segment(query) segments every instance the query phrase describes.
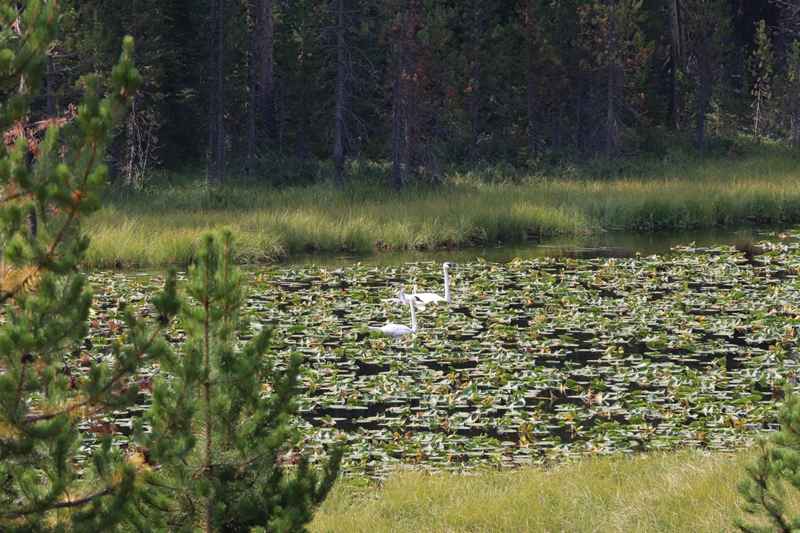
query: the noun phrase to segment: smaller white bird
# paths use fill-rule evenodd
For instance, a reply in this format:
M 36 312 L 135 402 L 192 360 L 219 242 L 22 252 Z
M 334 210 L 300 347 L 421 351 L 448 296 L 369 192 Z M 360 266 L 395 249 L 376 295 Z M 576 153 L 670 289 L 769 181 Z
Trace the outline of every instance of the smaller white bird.
M 450 282 L 449 271 L 451 264 L 448 262 L 443 263 L 444 287 L 444 296 L 431 292 L 426 292 L 418 293 L 416 284 L 414 285 L 414 289 L 411 297 L 423 305 L 444 302 L 451 304 Z
M 380 300 L 384 303 L 391 303 L 408 304 L 411 296 L 406 295 L 404 287 L 400 287 L 397 292 L 395 297 Z
M 406 294 L 404 286 L 397 290 L 397 292 L 395 297 L 380 300 L 384 303 L 395 304 L 400 304 L 404 305 L 411 304 L 421 311 L 425 311 L 425 305 L 420 300 L 416 299 L 411 295 Z
M 408 304 L 411 310 L 411 328 L 405 325 L 393 323 L 388 323 L 379 327 L 369 327 L 368 330 L 378 332 L 389 337 L 397 338 L 411 334 L 415 334 L 417 331 L 417 323 L 415 307 L 412 301 L 408 301 Z

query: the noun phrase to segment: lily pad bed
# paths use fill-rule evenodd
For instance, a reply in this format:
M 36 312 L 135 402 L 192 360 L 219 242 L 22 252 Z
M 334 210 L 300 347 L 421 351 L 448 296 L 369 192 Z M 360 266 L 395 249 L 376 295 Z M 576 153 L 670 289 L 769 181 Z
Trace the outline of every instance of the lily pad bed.
M 478 261 L 453 265 L 453 305 L 430 306 L 418 313 L 420 331 L 415 336 L 388 340 L 365 330 L 388 321 L 410 324 L 408 307 L 381 302 L 393 296 L 401 284 L 442 293 L 441 264 L 411 263 L 396 267 L 280 268 L 249 272 L 244 337 L 265 326 L 275 328 L 274 348 L 280 358 L 296 351 L 305 357 L 300 419 L 305 436 L 305 452 L 315 458 L 337 439 L 347 440 L 346 472 L 379 476 L 404 464 L 432 470 L 459 470 L 484 466 L 503 467 L 568 460 L 579 456 L 696 447 L 725 451 L 749 444 L 757 433 L 776 428 L 776 411 L 785 381 L 794 382 L 798 369 L 798 327 L 800 323 L 800 240 L 785 234 L 760 244 L 760 254 L 743 253 L 730 246 L 703 248 L 683 247 L 666 256 L 583 259 L 545 258 L 499 264 Z M 117 335 L 116 309 L 118 301 L 146 302 L 161 280 L 157 276 L 98 272 L 91 275 L 98 300 L 92 323 L 92 353 L 102 353 Z M 132 413 L 125 413 L 114 423 L 123 440 Z M 181 342 L 182 334 L 178 328 L 170 333 L 172 341 Z M 143 375 L 144 391 L 151 377 Z

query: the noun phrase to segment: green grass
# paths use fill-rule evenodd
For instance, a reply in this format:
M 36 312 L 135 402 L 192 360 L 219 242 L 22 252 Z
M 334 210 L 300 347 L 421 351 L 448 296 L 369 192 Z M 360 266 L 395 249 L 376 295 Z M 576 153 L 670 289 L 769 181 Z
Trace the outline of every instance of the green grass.
M 425 250 L 497 243 L 516 243 L 545 236 L 589 234 L 609 230 L 649 231 L 707 228 L 747 223 L 800 223 L 800 160 L 787 151 L 773 147 L 728 159 L 646 162 L 640 176 L 630 164 L 622 169 L 601 166 L 578 172 L 562 169 L 553 176 L 511 174 L 506 170 L 448 174 L 444 185 L 434 188 L 415 188 L 398 194 L 378 184 L 378 178 L 362 179 L 342 192 L 327 184 L 276 189 L 243 185 L 207 192 L 197 180 L 186 179 L 177 184 L 153 187 L 157 191 L 110 197 L 105 208 L 87 221 L 92 243 L 88 256 L 89 266 L 145 266 L 189 262 L 199 237 L 207 230 L 228 227 L 235 233 L 241 262 L 269 262 L 308 252 L 342 252 L 366 254 L 384 250 Z M 604 173 L 618 177 L 602 179 Z
M 434 474 L 407 472 L 396 474 L 380 487 L 343 481 L 337 485 L 316 516 L 310 528 L 312 532 L 480 532 L 562 531 L 569 532 L 632 532 L 675 531 L 708 532 L 735 531 L 733 519 L 742 515 L 737 487 L 754 455 L 747 450 L 734 455 L 683 451 L 671 453 L 592 459 L 547 470 L 533 467 L 514 471 L 482 473 L 478 475 Z M 795 498 L 791 503 L 794 510 L 800 501 Z

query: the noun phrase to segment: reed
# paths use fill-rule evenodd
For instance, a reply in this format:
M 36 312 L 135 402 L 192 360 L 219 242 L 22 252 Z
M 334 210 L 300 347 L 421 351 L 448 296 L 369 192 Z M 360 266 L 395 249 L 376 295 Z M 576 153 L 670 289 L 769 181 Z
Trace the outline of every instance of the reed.
M 87 222 L 92 241 L 87 260 L 90 267 L 147 266 L 189 262 L 199 237 L 207 230 L 228 227 L 235 234 L 241 262 L 272 262 L 306 252 L 341 252 L 365 254 L 388 250 L 427 250 L 499 243 L 511 244 L 548 236 L 589 234 L 606 230 L 650 231 L 710 228 L 749 223 L 791 224 L 800 222 L 800 161 L 792 153 L 772 150 L 733 160 L 723 159 L 642 167 L 650 174 L 638 176 L 630 170 L 607 179 L 557 173 L 554 177 L 522 174 L 493 180 L 489 169 L 479 173 L 451 172 L 441 186 L 412 188 L 400 193 L 387 189 L 373 178 L 356 179 L 348 188 L 339 191 L 329 184 L 278 189 L 242 184 L 209 192 L 192 177 L 183 177 L 175 184 L 150 192 L 111 195 L 104 208 Z

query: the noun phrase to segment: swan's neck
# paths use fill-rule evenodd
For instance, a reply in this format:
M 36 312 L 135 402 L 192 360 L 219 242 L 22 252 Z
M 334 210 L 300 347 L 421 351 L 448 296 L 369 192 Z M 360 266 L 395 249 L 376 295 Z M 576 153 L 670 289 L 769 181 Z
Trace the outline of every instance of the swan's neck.
M 450 282 L 449 270 L 446 268 L 444 268 L 444 296 L 447 303 L 451 303 Z
M 416 315 L 415 306 L 413 302 L 410 302 L 411 318 L 411 331 L 415 333 L 417 332 L 417 319 Z

